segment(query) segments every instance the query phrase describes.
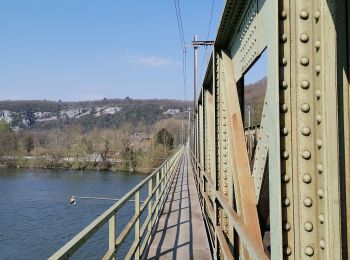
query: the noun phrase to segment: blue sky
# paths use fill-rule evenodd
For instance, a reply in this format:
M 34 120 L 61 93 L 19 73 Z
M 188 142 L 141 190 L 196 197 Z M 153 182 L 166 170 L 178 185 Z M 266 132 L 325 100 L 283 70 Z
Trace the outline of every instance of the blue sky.
M 107 0 L 1 0 L 0 5 L 0 72 L 0 100 L 11 99 L 88 100 L 105 98 L 123 98 L 127 96 L 134 98 L 170 98 L 183 99 L 182 56 L 173 0 L 149 0 L 129 1 Z M 185 38 L 186 43 L 190 44 L 194 34 L 198 34 L 201 40 L 207 37 L 212 0 L 180 0 Z M 210 38 L 213 38 L 216 33 L 223 6 L 225 0 L 214 0 L 214 7 Z M 188 73 L 187 99 L 192 99 L 193 73 L 193 50 L 189 47 L 187 58 Z M 201 66 L 204 52 L 203 47 L 199 54 Z

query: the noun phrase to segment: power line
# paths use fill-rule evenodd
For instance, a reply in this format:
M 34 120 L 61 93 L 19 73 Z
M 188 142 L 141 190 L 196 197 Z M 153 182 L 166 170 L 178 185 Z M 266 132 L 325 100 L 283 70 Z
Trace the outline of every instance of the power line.
M 210 32 L 211 28 L 213 13 L 214 5 L 214 0 L 212 0 L 212 2 L 210 14 L 210 18 L 208 28 L 207 36 L 206 41 L 210 40 L 209 39 Z M 205 51 L 204 53 L 202 62 L 200 72 L 200 78 L 201 80 L 203 75 L 204 64 L 207 58 L 207 46 L 205 46 Z
M 178 29 L 181 47 L 182 53 L 182 63 L 183 89 L 183 101 L 184 111 L 186 111 L 186 101 L 185 103 L 186 98 L 187 78 L 187 67 L 186 50 L 185 39 L 183 25 L 182 19 L 181 8 L 179 2 L 179 0 L 174 0 L 175 11 L 176 15 Z M 183 138 L 183 121 L 182 123 L 182 140 Z
M 183 51 L 184 53 L 185 49 L 185 45 L 184 34 L 181 11 L 180 6 L 178 0 L 174 0 L 174 3 L 176 15 L 178 27 L 180 40 L 182 52 Z

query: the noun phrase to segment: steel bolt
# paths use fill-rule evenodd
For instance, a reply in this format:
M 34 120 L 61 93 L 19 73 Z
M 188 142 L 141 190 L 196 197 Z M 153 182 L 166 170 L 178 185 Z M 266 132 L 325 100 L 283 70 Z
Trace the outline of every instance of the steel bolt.
M 290 246 L 286 246 L 285 248 L 284 246 L 284 254 L 288 256 L 290 256 L 292 252 L 291 247 Z
M 316 120 L 318 124 L 321 123 L 322 119 L 321 115 L 319 114 L 316 115 Z
M 303 182 L 309 184 L 307 183 L 311 183 L 312 177 L 308 174 L 304 174 L 303 177 Z
M 320 162 L 317 166 L 317 169 L 319 173 L 322 173 L 323 171 L 323 166 Z
M 282 153 L 282 158 L 284 159 L 288 159 L 289 158 L 289 154 L 288 151 L 284 150 Z
M 285 231 L 289 231 L 291 228 L 291 226 L 289 222 L 285 222 L 284 225 L 284 227 L 283 227 Z
M 304 103 L 303 105 L 302 103 L 301 110 L 306 113 L 310 111 L 310 105 L 306 103 Z
M 308 34 L 304 33 L 302 34 L 301 34 L 300 38 L 301 42 L 306 43 L 308 42 L 309 38 Z
M 304 136 L 309 136 L 311 132 L 311 129 L 308 127 L 303 127 L 301 131 Z
M 308 256 L 312 256 L 314 254 L 314 250 L 311 246 L 307 246 L 305 249 L 305 254 Z
M 323 189 L 319 189 L 318 191 L 318 195 L 321 200 L 324 196 L 324 192 Z
M 311 207 L 312 205 L 312 199 L 308 197 L 307 196 L 304 200 L 304 205 L 307 207 Z
M 309 160 L 311 158 L 311 154 L 310 151 L 306 150 L 304 150 L 302 154 L 302 157 L 307 160 Z
M 288 128 L 284 127 L 282 128 L 281 129 L 281 134 L 285 136 L 289 135 L 288 134 Z
M 284 206 L 288 207 L 290 204 L 290 202 L 289 198 L 284 198 L 283 203 Z
M 281 104 L 280 108 L 282 112 L 286 113 L 288 110 L 288 106 L 285 104 Z
M 320 41 L 316 41 L 314 45 L 316 49 L 319 49 L 321 46 L 321 42 Z
M 304 229 L 309 232 L 311 232 L 313 228 L 313 224 L 310 222 L 306 222 L 304 225 Z
M 302 57 L 300 61 L 300 62 L 303 66 L 307 66 L 309 63 L 309 59 L 306 57 Z
M 321 66 L 319 65 L 318 64 L 315 68 L 315 71 L 318 75 L 321 71 Z
M 301 83 L 301 87 L 304 89 L 308 89 L 310 85 L 310 82 L 306 80 L 303 80 Z
M 319 243 L 322 250 L 323 249 L 325 248 L 325 241 L 323 239 L 319 241 L 321 242 Z
M 309 14 L 306 10 L 302 10 L 300 13 L 300 18 L 306 20 L 307 18 L 308 20 Z
M 325 218 L 323 214 L 320 214 L 319 216 L 319 220 L 321 224 L 323 224 L 325 220 Z
M 280 87 L 285 90 L 286 89 L 288 88 L 288 83 L 284 80 L 280 82 Z
M 316 91 L 315 93 L 317 98 L 318 100 L 321 96 L 321 91 L 320 90 L 316 90 Z

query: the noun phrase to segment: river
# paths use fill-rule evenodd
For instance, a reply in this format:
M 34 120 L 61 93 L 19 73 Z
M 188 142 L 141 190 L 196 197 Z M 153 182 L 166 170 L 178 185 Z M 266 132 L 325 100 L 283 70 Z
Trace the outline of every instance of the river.
M 77 203 L 73 205 L 69 204 L 70 195 L 120 198 L 146 176 L 134 173 L 56 170 L 0 169 L 0 259 L 46 259 L 114 203 L 113 201 L 77 199 Z M 99 231 L 96 236 L 78 251 L 75 259 L 100 259 L 108 246 L 108 234 L 107 225 Z M 117 229 L 128 221 L 133 213 L 134 205 L 132 204 L 117 216 Z M 126 245 L 121 249 L 121 253 L 126 250 L 130 241 L 126 241 Z

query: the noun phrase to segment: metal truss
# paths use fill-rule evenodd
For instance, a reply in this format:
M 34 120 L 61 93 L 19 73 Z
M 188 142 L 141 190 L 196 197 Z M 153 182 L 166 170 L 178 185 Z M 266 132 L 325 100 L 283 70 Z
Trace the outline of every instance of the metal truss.
M 193 136 L 194 163 L 203 212 L 207 223 L 215 258 L 271 259 L 347 259 L 350 254 L 350 110 L 349 72 L 350 62 L 350 0 L 253 0 L 249 1 L 227 0 L 202 89 L 195 107 L 195 132 Z M 244 76 L 264 51 L 267 51 L 267 87 L 260 126 L 255 129 L 244 129 Z

